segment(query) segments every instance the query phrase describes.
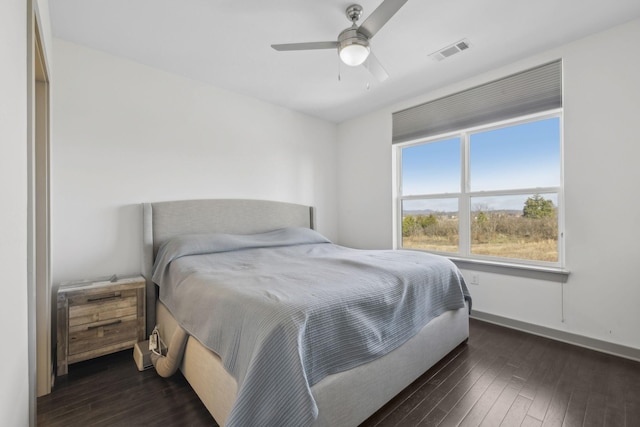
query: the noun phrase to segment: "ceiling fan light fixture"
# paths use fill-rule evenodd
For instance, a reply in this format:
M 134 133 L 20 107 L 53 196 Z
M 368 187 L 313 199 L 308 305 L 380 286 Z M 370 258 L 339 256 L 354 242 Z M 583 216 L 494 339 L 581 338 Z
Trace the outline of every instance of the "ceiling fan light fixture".
M 359 27 L 357 23 L 362 15 L 363 7 L 358 4 L 352 4 L 346 8 L 347 19 L 352 23 L 351 27 L 344 30 L 339 34 L 337 41 L 308 42 L 304 43 L 271 44 L 272 48 L 278 51 L 313 50 L 318 49 L 337 49 L 340 59 L 344 64 L 354 67 L 362 65 L 379 81 L 384 81 L 389 77 L 387 73 L 371 51 L 369 41 L 392 17 L 408 0 L 383 0 Z
M 347 65 L 352 66 L 357 66 L 362 64 L 367 58 L 370 52 L 370 47 L 354 43 L 341 48 L 340 51 L 340 57 L 343 62 Z
M 357 28 L 352 27 L 345 30 L 340 34 L 338 39 L 339 45 L 338 49 L 341 60 L 347 65 L 355 67 L 361 65 L 367 58 L 369 56 L 370 50 L 368 39 L 357 31 Z

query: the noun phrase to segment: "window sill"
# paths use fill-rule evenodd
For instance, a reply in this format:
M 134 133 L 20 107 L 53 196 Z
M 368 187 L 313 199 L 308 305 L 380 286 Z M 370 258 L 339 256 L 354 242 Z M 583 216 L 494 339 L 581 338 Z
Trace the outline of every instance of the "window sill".
M 452 257 L 448 257 L 458 268 L 462 269 L 486 272 L 491 273 L 509 275 L 520 277 L 556 282 L 561 283 L 566 283 L 570 272 L 564 268 L 547 267 L 528 265 L 504 263 L 492 261 L 487 261 Z

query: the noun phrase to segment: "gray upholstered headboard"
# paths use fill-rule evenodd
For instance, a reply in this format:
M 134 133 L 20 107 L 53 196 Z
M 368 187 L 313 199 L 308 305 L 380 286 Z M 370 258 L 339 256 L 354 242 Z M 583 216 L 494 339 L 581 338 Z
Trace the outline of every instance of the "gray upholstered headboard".
M 250 234 L 264 232 L 286 227 L 302 227 L 315 228 L 314 208 L 309 206 L 273 201 L 237 199 L 206 199 L 197 200 L 169 201 L 143 204 L 143 244 L 142 273 L 147 282 L 146 292 L 147 296 L 147 334 L 150 334 L 155 324 L 156 285 L 151 281 L 152 266 L 159 247 L 165 241 L 180 234 L 210 233 Z

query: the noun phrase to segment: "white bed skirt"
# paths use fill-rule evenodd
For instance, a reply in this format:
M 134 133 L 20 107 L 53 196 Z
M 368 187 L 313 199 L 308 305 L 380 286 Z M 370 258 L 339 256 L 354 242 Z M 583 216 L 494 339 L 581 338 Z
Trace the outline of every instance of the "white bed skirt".
M 457 310 L 449 311 L 432 320 L 417 334 L 400 347 L 380 358 L 350 370 L 329 376 L 312 387 L 312 392 L 315 398 L 319 411 L 315 426 L 356 426 L 365 420 L 430 368 L 452 350 L 469 337 L 468 307 Z M 235 379 L 225 370 L 219 357 L 191 336 L 188 341 L 181 367 L 183 374 L 218 423 L 223 426 L 236 398 L 237 386 Z M 164 341 L 169 342 L 177 325 L 176 321 L 165 306 L 158 301 L 156 311 L 157 322 Z

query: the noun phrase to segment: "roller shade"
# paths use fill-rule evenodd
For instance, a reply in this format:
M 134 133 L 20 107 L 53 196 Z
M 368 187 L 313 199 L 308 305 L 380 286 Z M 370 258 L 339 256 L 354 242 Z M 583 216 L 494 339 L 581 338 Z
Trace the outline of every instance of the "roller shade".
M 562 107 L 562 64 L 559 60 L 466 90 L 400 111 L 393 113 L 393 143 L 399 143 L 449 132 Z

